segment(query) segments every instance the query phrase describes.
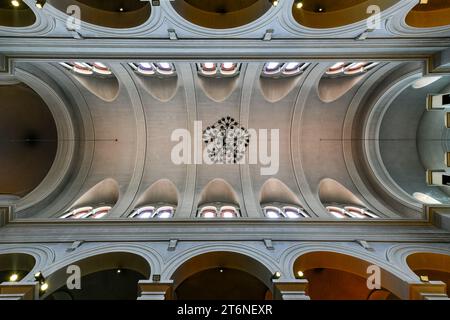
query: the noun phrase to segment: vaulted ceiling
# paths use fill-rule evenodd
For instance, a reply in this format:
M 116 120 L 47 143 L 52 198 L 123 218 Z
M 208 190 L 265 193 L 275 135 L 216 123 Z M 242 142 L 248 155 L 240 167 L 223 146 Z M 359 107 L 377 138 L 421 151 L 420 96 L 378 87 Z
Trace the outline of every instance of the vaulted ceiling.
M 427 94 L 448 91 L 449 42 L 450 29 L 442 14 L 443 25 L 412 28 L 408 23 L 408 13 L 446 11 L 448 6 L 430 0 L 427 9 L 416 7 L 416 1 L 375 1 L 382 11 L 380 27 L 372 31 L 366 24 L 368 1 L 306 1 L 300 10 L 293 1 L 282 1 L 275 7 L 268 1 L 161 1 L 160 7 L 137 1 L 48 1 L 43 9 L 37 9 L 32 0 L 24 0 L 18 9 L 11 8 L 8 2 L 0 2 L 0 14 L 14 19 L 0 26 L 0 46 L 1 88 L 18 97 L 10 105 L 20 105 L 21 115 L 10 115 L 27 130 L 35 121 L 50 144 L 45 144 L 45 159 L 35 156 L 23 159 L 40 165 L 34 172 L 5 170 L 11 179 L 1 187 L 0 193 L 23 197 L 15 204 L 21 217 L 57 217 L 96 191 L 115 202 L 111 217 L 127 216 L 145 197 L 150 187 L 166 180 L 179 218 L 194 216 L 204 198 L 217 199 L 216 194 L 226 194 L 226 200 L 236 202 L 245 217 L 262 217 L 261 199 L 272 199 L 288 190 L 289 197 L 316 218 L 330 217 L 324 207 L 324 199 L 343 198 L 354 199 L 382 217 L 417 217 L 423 215 L 422 203 L 414 197 L 414 193 L 426 194 L 443 203 L 448 203 L 448 189 L 428 186 L 424 179 L 426 169 L 447 170 L 443 155 L 447 150 L 444 111 L 428 112 L 425 108 Z M 261 174 L 270 164 L 212 165 L 203 164 L 179 165 L 172 161 L 173 148 L 177 143 L 172 134 L 178 129 L 201 132 L 193 122 L 201 120 L 204 129 L 224 117 L 234 118 L 243 128 L 272 132 L 279 130 L 279 164 L 273 174 Z M 199 74 L 200 62 L 240 62 L 238 74 L 232 77 L 206 77 Z M 293 76 L 262 77 L 265 63 L 272 62 L 300 62 L 309 64 L 304 71 Z M 359 74 L 334 77 L 326 74 L 329 68 L 339 62 L 377 62 L 377 66 Z M 112 71 L 111 75 L 91 76 L 66 70 L 59 62 L 100 62 Z M 129 63 L 173 62 L 176 72 L 170 77 L 141 75 Z M 79 5 L 82 15 L 80 29 L 67 29 L 67 7 L 72 4 Z M 14 91 L 27 86 L 37 97 L 33 101 L 41 107 L 29 120 L 26 114 L 31 105 L 25 96 Z M 442 78 L 422 88 L 410 87 L 414 82 L 439 72 Z M 33 12 L 33 22 L 21 17 L 22 12 Z M 12 156 L 1 160 L 11 164 L 19 164 Z M 436 136 L 443 137 L 443 141 L 431 143 Z M 113 188 L 95 188 L 99 185 L 118 186 Z M 213 181 L 217 189 L 208 188 Z M 154 199 L 158 193 L 152 192 L 150 198 Z

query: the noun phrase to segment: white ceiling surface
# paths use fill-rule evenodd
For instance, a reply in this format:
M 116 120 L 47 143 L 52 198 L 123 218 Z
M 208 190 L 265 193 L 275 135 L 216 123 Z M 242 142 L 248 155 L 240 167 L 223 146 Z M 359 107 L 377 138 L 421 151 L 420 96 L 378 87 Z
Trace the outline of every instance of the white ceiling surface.
M 312 64 L 303 75 L 298 76 L 297 83 L 285 97 L 275 103 L 266 100 L 260 85 L 261 63 L 243 63 L 236 88 L 222 103 L 208 97 L 200 83 L 194 63 L 175 63 L 178 75 L 178 88 L 171 101 L 160 101 L 150 94 L 127 64 L 112 63 L 111 67 L 119 82 L 119 93 L 115 100 L 108 102 L 101 99 L 85 87 L 68 71 L 57 65 L 42 62 L 33 64 L 18 64 L 17 68 L 34 70 L 58 80 L 58 86 L 63 87 L 66 106 L 73 113 L 80 140 L 72 166 L 72 170 L 58 190 L 38 204 L 28 209 L 25 201 L 21 203 L 19 217 L 56 217 L 68 210 L 75 201 L 102 180 L 110 178 L 118 182 L 120 193 L 119 200 L 109 217 L 126 216 L 134 209 L 135 205 L 150 186 L 161 179 L 167 179 L 175 185 L 178 193 L 177 217 L 186 218 L 194 215 L 207 185 L 215 179 L 222 179 L 230 185 L 238 200 L 243 216 L 257 218 L 262 216 L 260 205 L 261 191 L 265 182 L 272 178 L 277 179 L 290 189 L 298 200 L 313 217 L 329 217 L 319 199 L 319 185 L 324 178 L 333 179 L 351 192 L 369 208 L 383 217 L 421 216 L 421 205 L 411 200 L 413 207 L 393 205 L 393 197 L 378 193 L 369 187 L 374 178 L 371 172 L 363 169 L 357 163 L 364 155 L 359 155 L 354 159 L 356 170 L 345 160 L 342 136 L 349 106 L 357 95 L 369 95 L 373 88 L 365 85 L 378 81 L 379 88 L 387 88 L 391 85 L 382 81 L 380 75 L 395 75 L 399 63 L 384 63 L 367 74 L 345 94 L 331 103 L 323 102 L 319 97 L 318 84 L 329 63 Z M 280 137 L 279 170 L 275 175 L 261 176 L 261 165 L 176 165 L 171 160 L 171 152 L 176 143 L 170 140 L 172 132 L 177 129 L 187 129 L 193 132 L 193 120 L 202 121 L 205 128 L 224 116 L 231 116 L 247 128 L 258 129 L 279 129 Z M 392 176 L 400 175 L 409 184 L 404 175 L 425 176 L 425 166 L 419 161 L 412 166 L 415 172 L 395 171 Z M 402 156 L 412 159 L 422 158 L 417 148 L 408 148 Z M 422 90 L 422 96 L 414 96 L 415 103 L 420 106 L 418 99 L 423 99 L 424 113 L 426 90 Z M 430 186 L 418 185 L 416 192 L 429 192 Z M 417 111 L 411 121 L 420 122 L 423 114 Z M 85 140 L 90 127 L 93 131 L 93 139 Z M 80 111 L 81 101 L 87 105 L 88 110 Z M 91 118 L 78 116 L 79 112 L 89 113 Z M 367 108 L 364 97 L 359 108 Z M 358 123 L 365 120 L 355 117 L 352 122 Z M 389 131 L 381 133 L 389 137 Z M 270 198 L 265 191 L 264 198 Z

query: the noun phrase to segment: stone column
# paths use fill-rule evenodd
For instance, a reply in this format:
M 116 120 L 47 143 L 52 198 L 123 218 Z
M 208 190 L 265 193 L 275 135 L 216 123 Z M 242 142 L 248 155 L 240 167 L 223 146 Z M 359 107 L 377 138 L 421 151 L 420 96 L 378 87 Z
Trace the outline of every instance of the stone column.
M 5 282 L 0 285 L 0 300 L 39 300 L 39 282 L 28 282 L 24 283 L 10 282 Z
M 446 284 L 440 281 L 431 281 L 427 282 L 410 283 L 410 300 L 450 300 L 446 293 Z
M 138 283 L 140 294 L 138 300 L 172 300 L 173 281 L 171 280 L 163 281 L 159 282 L 155 282 L 151 280 L 142 280 Z
M 308 280 L 304 279 L 296 279 L 288 280 L 276 279 L 278 280 L 273 280 L 273 284 L 274 300 L 310 300 L 310 297 L 306 295 L 306 289 L 308 285 Z

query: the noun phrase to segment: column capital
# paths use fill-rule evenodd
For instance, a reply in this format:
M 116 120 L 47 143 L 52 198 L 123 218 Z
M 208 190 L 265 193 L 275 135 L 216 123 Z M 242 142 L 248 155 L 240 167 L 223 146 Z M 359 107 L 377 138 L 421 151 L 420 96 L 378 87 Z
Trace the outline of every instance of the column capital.
M 151 280 L 142 280 L 138 282 L 140 296 L 137 300 L 168 300 L 172 299 L 173 280 L 167 280 L 163 281 L 155 282 Z
M 409 285 L 410 291 L 409 289 L 410 299 L 413 300 L 448 300 L 449 298 L 446 293 L 446 283 L 439 281 L 430 281 L 428 282 L 418 282 L 410 283 Z
M 39 286 L 38 282 L 26 282 L 22 283 L 12 282 L 5 282 L 0 284 L 0 300 L 39 300 Z
M 304 279 L 293 279 L 291 280 L 279 279 L 272 280 L 273 284 L 274 300 L 310 300 L 309 296 L 307 296 L 306 291 L 308 284 L 308 280 Z

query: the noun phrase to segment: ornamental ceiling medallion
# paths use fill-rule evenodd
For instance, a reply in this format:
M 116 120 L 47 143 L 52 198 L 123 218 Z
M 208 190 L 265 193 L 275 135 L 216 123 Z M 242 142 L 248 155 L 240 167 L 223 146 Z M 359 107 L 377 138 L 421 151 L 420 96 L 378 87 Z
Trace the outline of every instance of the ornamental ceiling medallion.
M 217 164 L 237 164 L 245 157 L 245 153 L 250 141 L 250 135 L 247 129 L 241 126 L 236 120 L 229 116 L 220 119 L 211 126 L 207 127 L 203 132 L 203 140 L 207 147 L 207 154 L 212 163 Z

